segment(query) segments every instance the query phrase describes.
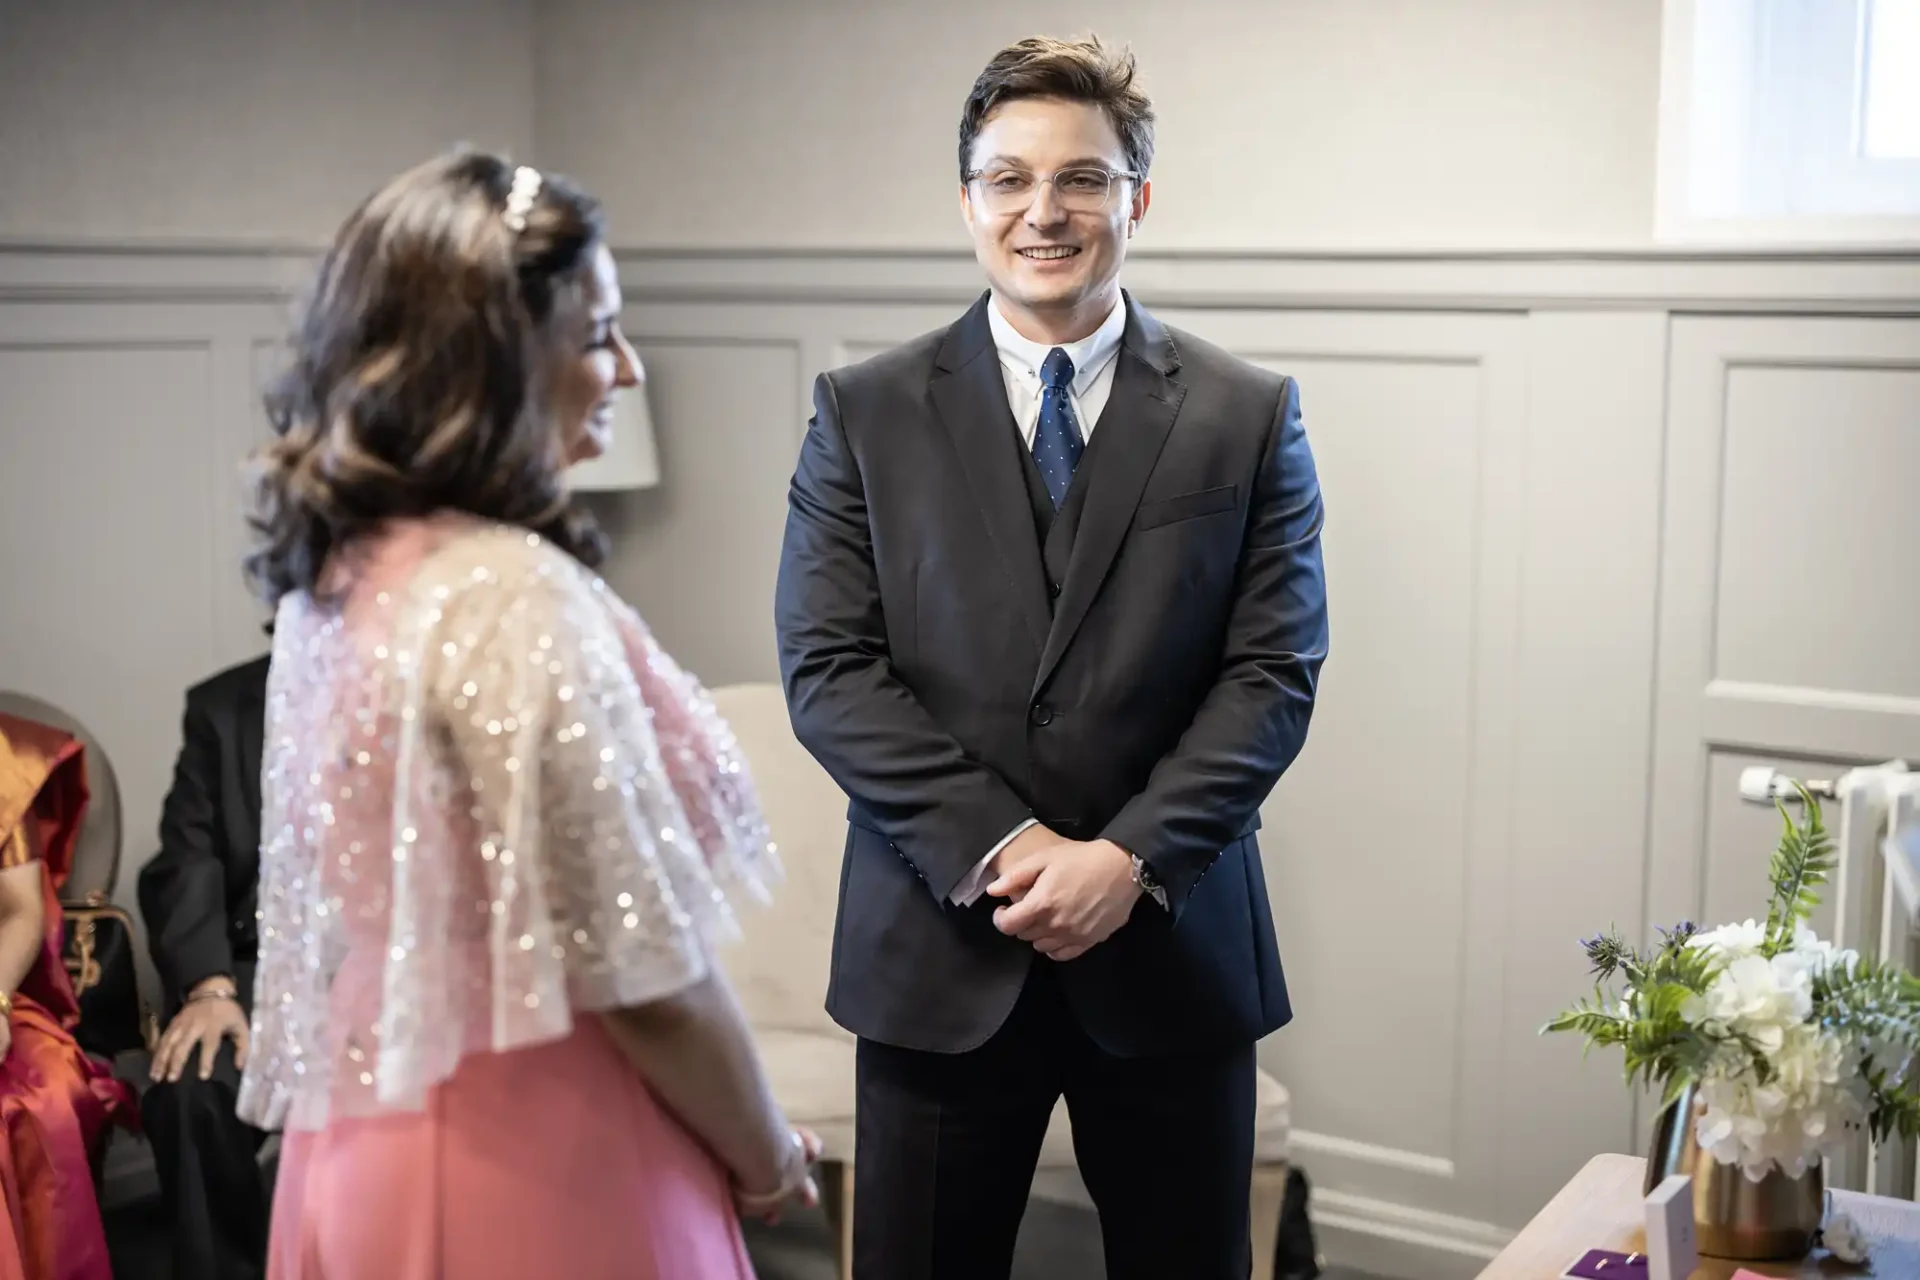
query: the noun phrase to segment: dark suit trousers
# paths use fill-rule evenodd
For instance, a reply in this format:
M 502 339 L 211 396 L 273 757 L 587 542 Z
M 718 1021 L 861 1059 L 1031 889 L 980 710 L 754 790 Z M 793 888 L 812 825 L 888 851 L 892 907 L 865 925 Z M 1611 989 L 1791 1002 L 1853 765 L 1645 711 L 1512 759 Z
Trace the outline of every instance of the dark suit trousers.
M 1121 1059 L 1103 1052 L 1081 1031 L 1064 998 L 1052 962 L 1037 958 L 1014 1010 L 998 1032 L 981 1048 L 958 1054 L 929 1053 L 862 1040 L 857 1048 L 855 1280 L 1005 1280 L 1045 1132 L 1056 1099 L 1066 1096 L 1080 1173 L 1099 1212 L 1108 1280 L 1244 1280 L 1250 1271 L 1249 1210 L 1255 1092 L 1254 1047 L 1182 1056 Z
M 235 1112 L 240 1076 L 231 1042 L 223 1042 L 211 1080 L 200 1080 L 197 1052 L 178 1082 L 154 1082 L 142 1097 L 142 1121 L 154 1150 L 165 1210 L 172 1232 L 172 1275 L 181 1280 L 259 1280 L 264 1276 L 270 1209 L 268 1183 L 256 1157 L 266 1135 L 241 1121 Z

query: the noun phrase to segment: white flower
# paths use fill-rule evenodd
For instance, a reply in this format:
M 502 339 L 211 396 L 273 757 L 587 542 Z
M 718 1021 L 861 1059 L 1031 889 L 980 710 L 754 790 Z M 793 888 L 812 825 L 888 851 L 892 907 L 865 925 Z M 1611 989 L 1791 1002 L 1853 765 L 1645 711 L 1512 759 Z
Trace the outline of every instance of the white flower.
M 1712 1023 L 1756 1040 L 1770 1054 L 1780 1045 L 1779 1033 L 1784 1027 L 1805 1022 L 1812 1013 L 1812 980 L 1806 963 L 1783 955 L 1769 959 L 1756 954 L 1743 954 L 1723 967 L 1704 994 L 1690 998 L 1682 1009 L 1683 1017 L 1695 1024 Z
M 1746 1051 L 1735 1047 L 1725 1050 L 1699 1080 L 1699 1095 L 1704 1105 L 1696 1124 L 1696 1139 L 1720 1163 L 1739 1166 L 1750 1180 L 1760 1181 L 1774 1166 L 1796 1178 L 1843 1142 L 1847 1128 L 1864 1118 L 1865 1109 L 1851 1061 L 1855 1056 L 1839 1035 L 1804 1024 L 1774 1027 L 1778 1045 L 1766 1053 L 1771 1077 L 1762 1084 Z
M 1857 951 L 1837 948 L 1829 941 L 1821 939 L 1803 922 L 1796 926 L 1789 950 L 1779 957 L 1805 969 L 1810 976 L 1818 976 L 1833 968 L 1851 970 L 1858 961 Z
M 1815 979 L 1830 969 L 1854 965 L 1858 957 L 1818 938 L 1803 925 L 1796 928 L 1790 948 L 1770 957 L 1763 954 L 1766 929 L 1752 920 L 1695 936 L 1689 943 L 1713 952 L 1723 962 L 1705 991 L 1687 1000 L 1681 1015 L 1719 1049 L 1697 1083 L 1702 1106 L 1695 1137 L 1720 1163 L 1739 1166 L 1755 1182 L 1776 1167 L 1797 1178 L 1843 1142 L 1849 1128 L 1867 1114 L 1859 1064 L 1865 1049 L 1813 1023 Z M 1753 1062 L 1756 1051 L 1765 1062 L 1764 1073 Z
M 1721 952 L 1729 958 L 1756 953 L 1764 943 L 1766 934 L 1764 925 L 1749 919 L 1740 924 L 1723 926 L 1713 930 L 1695 934 L 1687 945 Z
M 1865 1263 L 1869 1257 L 1868 1242 L 1865 1234 L 1854 1220 L 1844 1213 L 1836 1213 L 1830 1217 L 1822 1229 L 1821 1242 L 1827 1250 L 1842 1262 L 1857 1265 Z

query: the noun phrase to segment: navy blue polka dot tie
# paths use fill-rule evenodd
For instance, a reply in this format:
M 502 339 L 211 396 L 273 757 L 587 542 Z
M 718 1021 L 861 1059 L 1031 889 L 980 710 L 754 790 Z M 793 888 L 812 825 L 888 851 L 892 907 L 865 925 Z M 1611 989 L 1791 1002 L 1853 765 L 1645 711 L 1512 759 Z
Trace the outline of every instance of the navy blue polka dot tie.
M 1042 392 L 1041 407 L 1032 447 L 1034 458 L 1053 503 L 1057 509 L 1064 498 L 1084 449 L 1082 434 L 1068 393 L 1074 373 L 1072 360 L 1062 348 L 1054 348 L 1047 354 L 1041 369 Z

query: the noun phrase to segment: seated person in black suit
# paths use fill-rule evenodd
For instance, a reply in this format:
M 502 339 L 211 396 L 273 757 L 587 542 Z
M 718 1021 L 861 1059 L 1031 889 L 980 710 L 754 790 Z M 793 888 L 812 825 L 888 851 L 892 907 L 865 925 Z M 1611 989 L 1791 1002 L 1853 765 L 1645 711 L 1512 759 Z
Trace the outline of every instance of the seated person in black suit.
M 265 1135 L 238 1120 L 235 1112 L 240 1070 L 246 1061 L 256 953 L 261 754 L 268 658 L 264 657 L 217 674 L 187 693 L 182 747 L 161 820 L 161 850 L 139 873 L 139 901 L 170 1017 L 153 1056 L 153 1083 L 142 1100 L 143 1120 L 156 1154 L 158 1176 L 173 1231 L 173 1276 L 186 1280 L 258 1280 L 264 1273 L 269 1217 L 268 1189 L 256 1157 Z

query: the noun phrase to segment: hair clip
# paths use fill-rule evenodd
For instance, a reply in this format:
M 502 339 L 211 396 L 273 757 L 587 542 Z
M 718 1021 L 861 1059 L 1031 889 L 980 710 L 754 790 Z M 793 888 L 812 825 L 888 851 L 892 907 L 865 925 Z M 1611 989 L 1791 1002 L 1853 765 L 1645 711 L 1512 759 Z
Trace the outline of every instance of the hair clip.
M 510 230 L 517 234 L 525 230 L 527 217 L 542 186 L 542 175 L 536 170 L 527 166 L 518 166 L 515 171 L 502 218 Z

